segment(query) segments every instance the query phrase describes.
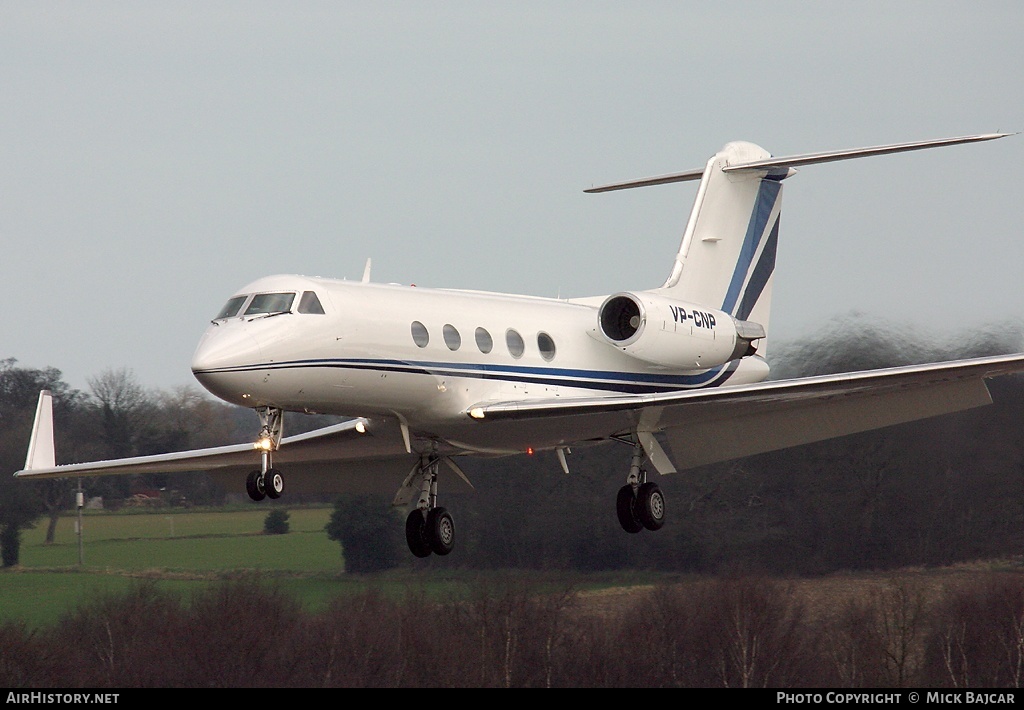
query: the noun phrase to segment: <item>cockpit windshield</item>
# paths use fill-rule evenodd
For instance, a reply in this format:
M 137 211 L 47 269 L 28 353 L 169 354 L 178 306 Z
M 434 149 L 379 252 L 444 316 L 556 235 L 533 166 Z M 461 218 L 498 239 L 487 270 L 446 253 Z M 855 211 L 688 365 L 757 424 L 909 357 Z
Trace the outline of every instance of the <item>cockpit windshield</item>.
M 265 293 L 255 295 L 246 309 L 244 315 L 249 316 L 267 314 L 273 314 L 289 312 L 295 297 L 295 293 Z
M 240 296 L 236 296 L 231 298 L 213 320 L 227 319 L 236 316 L 247 296 L 244 295 Z
M 312 291 L 305 291 L 302 295 L 298 308 L 299 314 L 326 314 L 316 293 Z

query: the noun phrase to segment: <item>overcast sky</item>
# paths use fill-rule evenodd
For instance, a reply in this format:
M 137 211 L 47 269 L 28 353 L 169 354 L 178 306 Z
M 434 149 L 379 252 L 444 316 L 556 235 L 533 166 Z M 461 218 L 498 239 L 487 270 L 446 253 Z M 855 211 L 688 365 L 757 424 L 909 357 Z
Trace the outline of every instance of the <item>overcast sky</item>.
M 372 280 L 568 297 L 660 286 L 667 275 L 695 194 L 695 182 L 602 194 L 583 194 L 592 185 L 696 168 L 729 140 L 749 140 L 779 155 L 1024 128 L 1024 3 L 1014 2 L 346 2 L 0 2 L 0 289 L 0 355 L 26 367 L 56 367 L 78 389 L 106 369 L 129 368 L 147 388 L 192 385 L 189 357 L 209 320 L 237 288 L 265 274 L 292 273 L 360 279 L 366 259 L 373 258 Z M 954 335 L 979 324 L 1019 323 L 1022 314 L 1024 134 L 993 142 L 806 167 L 786 182 L 771 324 L 775 341 L 799 339 L 850 313 Z

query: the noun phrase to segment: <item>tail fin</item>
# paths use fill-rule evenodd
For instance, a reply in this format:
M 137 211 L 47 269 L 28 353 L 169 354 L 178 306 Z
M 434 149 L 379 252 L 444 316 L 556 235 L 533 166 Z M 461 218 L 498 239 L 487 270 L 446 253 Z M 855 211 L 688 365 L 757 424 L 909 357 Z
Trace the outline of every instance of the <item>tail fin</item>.
M 53 426 L 52 397 L 51 392 L 47 390 L 40 391 L 35 418 L 28 449 L 24 470 L 42 469 L 55 467 L 54 428 Z
M 761 147 L 748 142 L 730 142 L 710 158 L 703 170 L 696 170 L 591 188 L 585 192 L 599 192 L 700 179 L 697 195 L 670 274 L 664 284 L 655 291 L 675 299 L 728 312 L 738 320 L 758 323 L 768 332 L 772 283 L 778 238 L 782 189 L 781 181 L 794 174 L 797 166 L 995 139 L 1013 134 L 995 133 L 774 158 Z
M 728 166 L 771 158 L 767 151 L 750 143 L 734 142 L 728 144 L 710 159 L 702 175 L 698 193 L 670 274 L 659 291 L 678 299 L 728 312 L 739 320 L 760 323 L 767 332 L 772 278 L 775 262 L 782 197 L 782 180 L 791 174 L 790 169 L 725 172 Z

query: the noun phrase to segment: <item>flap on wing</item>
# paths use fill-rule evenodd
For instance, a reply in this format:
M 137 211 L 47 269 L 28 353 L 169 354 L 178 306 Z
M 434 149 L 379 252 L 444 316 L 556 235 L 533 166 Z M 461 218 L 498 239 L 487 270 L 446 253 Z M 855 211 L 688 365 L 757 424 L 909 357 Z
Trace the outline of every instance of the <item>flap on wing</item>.
M 748 409 L 733 408 L 730 416 L 687 420 L 685 425 L 665 427 L 665 434 L 677 466 L 683 469 L 763 453 L 899 424 L 985 405 L 992 401 L 983 379 L 965 379 L 906 388 L 880 390 L 869 395 L 831 396 L 825 398 L 794 400 L 776 407 L 757 402 Z

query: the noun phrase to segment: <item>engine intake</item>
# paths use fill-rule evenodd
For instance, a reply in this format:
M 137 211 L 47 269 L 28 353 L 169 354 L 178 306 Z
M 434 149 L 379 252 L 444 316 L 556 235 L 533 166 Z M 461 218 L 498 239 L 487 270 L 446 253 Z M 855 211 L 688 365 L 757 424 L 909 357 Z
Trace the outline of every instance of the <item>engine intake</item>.
M 631 338 L 639 332 L 644 322 L 644 314 L 641 304 L 628 295 L 622 294 L 613 297 L 607 300 L 600 310 L 599 315 L 601 331 L 607 338 L 616 343 L 623 343 Z

